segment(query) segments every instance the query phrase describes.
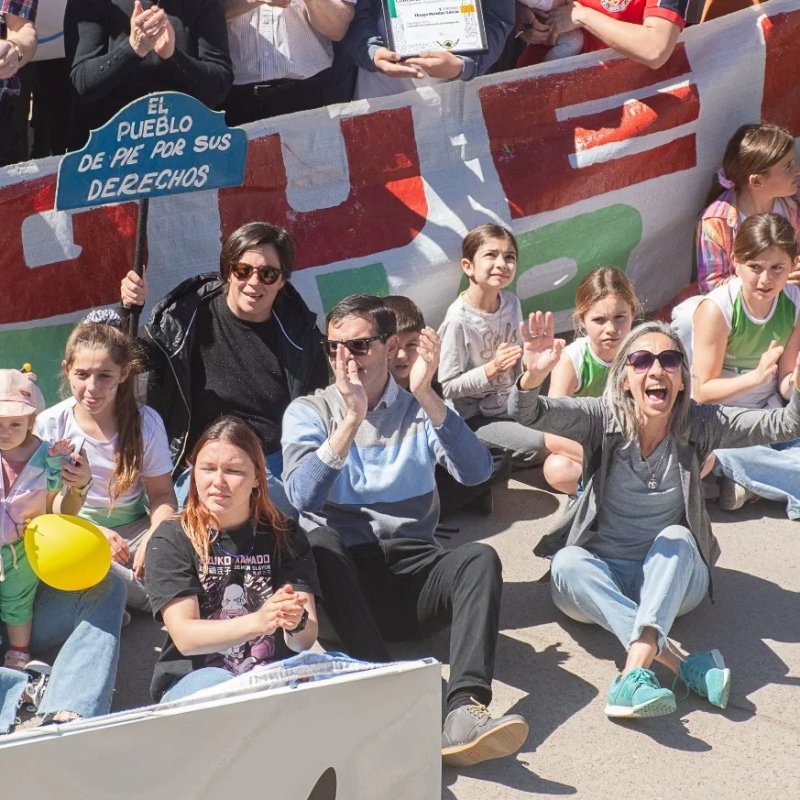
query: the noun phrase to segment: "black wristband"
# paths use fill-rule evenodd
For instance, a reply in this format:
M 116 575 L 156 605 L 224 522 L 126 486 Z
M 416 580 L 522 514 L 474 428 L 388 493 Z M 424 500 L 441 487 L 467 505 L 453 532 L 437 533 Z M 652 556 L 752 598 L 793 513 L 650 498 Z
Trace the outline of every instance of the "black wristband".
M 297 626 L 292 630 L 286 632 L 290 635 L 293 635 L 297 633 L 301 632 L 305 629 L 309 616 L 308 610 L 304 609 L 303 613 Z

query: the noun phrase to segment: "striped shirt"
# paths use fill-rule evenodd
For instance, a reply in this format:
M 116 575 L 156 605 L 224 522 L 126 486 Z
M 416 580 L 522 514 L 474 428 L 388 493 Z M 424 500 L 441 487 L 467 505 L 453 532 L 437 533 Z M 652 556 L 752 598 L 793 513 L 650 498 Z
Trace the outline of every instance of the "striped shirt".
M 725 191 L 705 209 L 698 223 L 696 234 L 696 249 L 698 282 L 702 292 L 706 293 L 728 281 L 735 274 L 731 258 L 735 236 L 746 217 L 738 209 L 735 189 L 731 188 Z M 800 226 L 797 198 L 776 198 L 771 211 L 788 219 L 797 231 Z
M 35 22 L 38 5 L 38 0 L 0 0 L 0 14 L 4 15 L 9 14 L 14 15 L 30 22 Z M 15 75 L 9 79 L 0 80 L 0 98 L 6 95 L 14 95 L 19 93 L 20 85 L 18 77 Z

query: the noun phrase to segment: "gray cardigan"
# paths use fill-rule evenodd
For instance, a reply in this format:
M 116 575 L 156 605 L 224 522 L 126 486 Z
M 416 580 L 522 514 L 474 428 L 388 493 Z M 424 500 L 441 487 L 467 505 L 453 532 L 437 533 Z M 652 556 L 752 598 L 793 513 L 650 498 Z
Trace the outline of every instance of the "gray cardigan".
M 612 460 L 626 441 L 603 398 L 540 398 L 538 390 L 522 391 L 515 385 L 509 398 L 509 412 L 518 422 L 544 432 L 561 435 L 580 443 L 584 449 L 583 479 L 585 491 L 533 550 L 537 556 L 550 556 L 566 545 L 582 546 L 596 534 L 597 510 L 603 501 L 605 482 Z M 754 410 L 716 405 L 699 405 L 692 400 L 688 438 L 676 443 L 687 525 L 695 539 L 704 562 L 710 567 L 717 561 L 720 551 L 706 511 L 700 477 L 701 467 L 709 453 L 716 449 L 769 444 L 791 440 L 800 436 L 800 392 L 794 391 L 790 402 L 785 408 L 773 410 Z

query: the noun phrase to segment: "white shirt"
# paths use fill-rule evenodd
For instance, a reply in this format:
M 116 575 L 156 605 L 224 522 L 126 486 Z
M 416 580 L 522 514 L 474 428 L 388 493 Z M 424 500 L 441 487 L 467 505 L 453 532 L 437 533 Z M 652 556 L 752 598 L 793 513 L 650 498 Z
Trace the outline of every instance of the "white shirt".
M 264 82 L 283 79 L 307 79 L 331 66 L 333 58 L 332 41 L 319 33 L 309 24 L 303 0 L 293 0 L 292 5 L 285 9 L 261 6 L 228 22 L 228 35 L 234 74 L 234 84 L 239 85 Z M 357 0 L 345 0 L 353 5 Z
M 117 527 L 132 521 L 145 513 L 142 481 L 138 480 L 128 492 L 119 496 L 110 515 L 108 489 L 109 481 L 113 473 L 117 446 L 118 435 L 105 442 L 88 437 L 79 426 L 74 415 L 75 398 L 69 398 L 39 414 L 35 426 L 36 435 L 51 442 L 68 438 L 75 447 L 83 441 L 84 449 L 91 469 L 93 481 L 80 515 L 102 525 Z M 143 459 L 141 475 L 151 479 L 172 472 L 172 462 L 166 432 L 161 418 L 150 406 L 140 406 L 143 443 Z

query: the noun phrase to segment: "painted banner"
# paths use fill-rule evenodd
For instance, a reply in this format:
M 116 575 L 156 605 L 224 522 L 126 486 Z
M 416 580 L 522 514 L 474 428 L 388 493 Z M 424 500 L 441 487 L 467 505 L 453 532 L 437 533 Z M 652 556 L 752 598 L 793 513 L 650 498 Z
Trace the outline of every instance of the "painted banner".
M 0 759 L 5 797 L 25 787 L 24 797 L 41 798 L 56 796 L 65 800 L 100 798 L 135 800 L 246 798 L 280 798 L 286 800 L 384 800 L 388 798 L 435 798 L 441 794 L 441 665 L 432 659 L 388 665 L 377 669 L 290 688 L 260 690 L 231 697 L 194 700 L 179 707 L 150 707 L 0 738 Z
M 244 186 L 152 200 L 148 222 L 150 307 L 183 278 L 217 268 L 221 242 L 242 223 L 259 218 L 288 227 L 298 241 L 298 263 L 292 282 L 320 315 L 352 291 L 407 294 L 420 305 L 429 323 L 437 326 L 461 286 L 460 241 L 468 229 L 489 220 L 510 226 L 519 237 L 521 253 L 514 287 L 526 311 L 539 308 L 554 310 L 561 330 L 567 330 L 577 282 L 596 265 L 614 265 L 628 272 L 648 310 L 658 309 L 690 281 L 694 224 L 727 140 L 740 124 L 766 119 L 800 133 L 800 83 L 789 78 L 800 70 L 800 0 L 774 1 L 686 30 L 668 64 L 654 71 L 606 51 L 476 79 L 254 123 L 245 127 L 249 143 Z M 89 308 L 114 303 L 134 248 L 136 204 L 126 203 L 73 212 L 54 212 L 56 158 L 0 170 L 0 260 L 5 280 L 0 299 L 0 367 L 32 362 L 46 391 L 52 392 L 61 346 L 69 326 Z

